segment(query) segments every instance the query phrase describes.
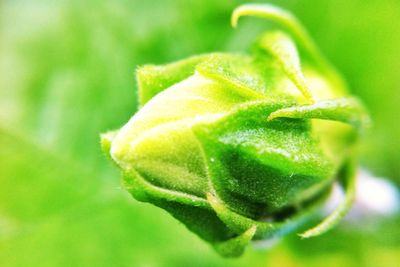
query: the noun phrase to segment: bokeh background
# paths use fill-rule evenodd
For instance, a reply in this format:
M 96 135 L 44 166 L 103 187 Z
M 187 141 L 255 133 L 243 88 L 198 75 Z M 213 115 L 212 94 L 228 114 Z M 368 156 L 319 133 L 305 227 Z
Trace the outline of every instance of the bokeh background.
M 235 260 L 223 260 L 207 245 L 161 209 L 134 200 L 121 188 L 119 173 L 102 154 L 99 145 L 99 133 L 120 127 L 136 110 L 136 86 L 134 74 L 137 66 L 146 63 L 165 63 L 195 54 L 213 51 L 244 51 L 257 34 L 269 25 L 257 19 L 244 19 L 236 30 L 230 29 L 229 20 L 231 10 L 244 1 L 230 0 L 177 1 L 146 0 L 80 1 L 0 0 L 0 266 L 147 266 L 400 266 L 400 215 L 379 216 L 356 222 L 345 221 L 338 228 L 321 237 L 305 240 L 292 236 L 269 250 L 249 249 L 242 258 Z M 372 115 L 374 126 L 365 136 L 361 150 L 361 164 L 375 175 L 386 177 L 400 186 L 400 0 L 284 0 L 271 2 L 291 10 L 305 24 L 321 49 L 346 77 L 354 93 L 364 100 Z

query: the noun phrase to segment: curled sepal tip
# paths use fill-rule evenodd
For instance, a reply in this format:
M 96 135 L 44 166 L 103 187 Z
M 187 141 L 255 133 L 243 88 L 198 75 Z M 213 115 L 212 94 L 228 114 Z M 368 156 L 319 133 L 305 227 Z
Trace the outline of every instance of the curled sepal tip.
M 236 8 L 233 12 L 231 18 L 231 24 L 234 29 L 237 25 L 239 19 L 244 16 L 252 16 L 267 19 L 275 23 L 291 34 L 299 45 L 305 52 L 307 57 L 319 67 L 333 83 L 339 88 L 347 88 L 346 83 L 341 76 L 326 59 L 322 54 L 308 33 L 299 21 L 289 12 L 275 6 L 268 4 L 245 4 Z
M 237 25 L 239 18 L 245 16 L 251 16 L 263 18 L 268 19 L 280 25 L 290 31 L 293 36 L 301 42 L 304 47 L 312 54 L 317 53 L 315 45 L 305 30 L 297 20 L 292 14 L 275 6 L 267 4 L 244 4 L 235 9 L 232 14 L 231 19 L 231 24 L 234 29 Z
M 341 182 L 343 187 L 345 191 L 345 196 L 343 202 L 327 217 L 318 225 L 308 230 L 303 233 L 299 234 L 302 238 L 308 238 L 320 235 L 328 231 L 337 225 L 340 221 L 347 213 L 351 207 L 355 196 L 356 178 L 356 169 L 355 164 L 352 160 L 347 163 L 343 169 L 341 178 L 343 178 Z
M 273 18 L 282 22 L 285 22 L 285 24 L 294 19 L 295 19 L 291 14 L 275 6 L 267 4 L 245 4 L 236 8 L 233 12 L 231 18 L 231 24 L 234 29 L 237 25 L 239 18 L 243 16 L 254 16 L 266 18 Z
M 356 129 L 360 131 L 370 127 L 371 121 L 369 116 L 363 104 L 357 99 L 353 97 L 344 97 L 342 98 L 327 100 L 323 100 L 311 105 L 303 105 L 280 109 L 273 112 L 268 116 L 268 122 L 277 118 L 289 118 L 312 119 L 317 119 L 339 121 L 351 125 Z

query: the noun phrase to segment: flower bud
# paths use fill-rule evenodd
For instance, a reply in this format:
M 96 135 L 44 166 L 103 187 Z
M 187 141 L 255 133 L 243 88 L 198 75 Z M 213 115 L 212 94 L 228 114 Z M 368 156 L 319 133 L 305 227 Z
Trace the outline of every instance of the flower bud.
M 349 208 L 354 194 L 354 168 L 355 146 L 360 131 L 369 121 L 361 102 L 349 94 L 342 79 L 321 55 L 304 30 L 290 14 L 270 5 L 245 5 L 234 10 L 231 23 L 235 25 L 241 16 L 250 15 L 267 18 L 281 26 L 279 30 L 270 30 L 259 37 L 251 54 L 216 53 L 197 56 L 163 66 L 146 65 L 137 70 L 140 109 L 122 129 L 102 135 L 103 148 L 122 171 L 125 188 L 139 201 L 149 202 L 166 210 L 204 240 L 209 241 L 223 256 L 239 256 L 251 240 L 263 240 L 279 237 L 299 229 L 315 214 L 316 209 L 322 205 L 334 183 L 340 184 L 346 193 L 346 197 L 333 213 L 316 226 L 303 233 L 303 238 L 321 234 L 336 224 Z

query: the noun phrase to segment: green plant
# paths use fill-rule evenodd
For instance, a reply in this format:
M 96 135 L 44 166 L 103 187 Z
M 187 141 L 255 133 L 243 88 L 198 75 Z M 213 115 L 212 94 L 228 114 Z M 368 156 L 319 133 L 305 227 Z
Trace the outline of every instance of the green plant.
M 350 207 L 354 194 L 355 147 L 359 133 L 369 121 L 362 104 L 348 92 L 344 81 L 323 57 L 300 24 L 288 13 L 271 5 L 243 5 L 236 9 L 232 16 L 232 25 L 236 26 L 238 19 L 243 16 L 265 17 L 280 26 L 263 34 L 258 39 L 251 54 L 216 53 L 197 56 L 163 66 L 146 65 L 137 70 L 140 109 L 121 130 L 102 134 L 102 147 L 122 170 L 125 188 L 138 200 L 151 203 L 165 209 L 203 239 L 211 243 L 219 253 L 225 256 L 239 256 L 251 240 L 263 240 L 278 237 L 297 230 L 316 214 L 316 209 L 323 204 L 334 182 L 338 182 L 346 192 L 345 200 L 333 213 L 316 226 L 304 232 L 302 237 L 309 237 L 321 234 L 335 225 Z

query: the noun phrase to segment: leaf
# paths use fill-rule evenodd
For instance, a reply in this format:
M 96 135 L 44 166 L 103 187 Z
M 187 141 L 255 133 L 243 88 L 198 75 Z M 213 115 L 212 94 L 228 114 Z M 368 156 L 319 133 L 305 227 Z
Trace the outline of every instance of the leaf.
M 152 220 L 146 221 L 149 213 L 160 221 L 163 216 L 156 209 L 155 214 L 146 208 L 134 207 L 128 199 L 124 197 L 121 190 L 111 190 L 103 188 L 96 175 L 78 165 L 74 162 L 58 157 L 52 152 L 32 144 L 21 136 L 17 136 L 2 128 L 0 134 L 0 145 L 5 149 L 1 149 L 1 169 L 0 220 L 2 227 L 0 234 L 0 266 L 24 266 L 32 264 L 43 266 L 63 266 L 71 264 L 75 266 L 85 266 L 92 263 L 98 266 L 106 266 L 117 263 L 136 262 L 149 262 L 138 254 L 132 255 L 132 251 L 149 251 L 157 244 L 161 247 L 172 244 L 168 241 L 160 241 L 158 237 L 165 231 L 174 229 L 165 224 L 158 224 L 158 228 L 151 230 Z M 149 239 L 142 237 L 140 228 L 132 227 L 132 223 L 140 216 L 141 222 L 147 224 L 143 229 L 154 236 Z M 165 260 L 171 257 L 165 254 Z

